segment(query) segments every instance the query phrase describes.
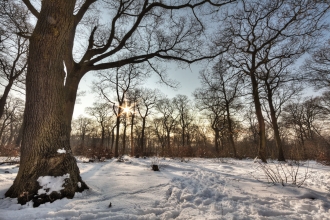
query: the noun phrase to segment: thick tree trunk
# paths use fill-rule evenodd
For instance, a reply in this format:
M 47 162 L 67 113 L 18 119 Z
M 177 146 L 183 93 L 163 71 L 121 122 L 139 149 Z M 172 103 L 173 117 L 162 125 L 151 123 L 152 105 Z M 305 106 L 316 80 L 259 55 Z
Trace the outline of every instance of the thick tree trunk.
M 258 88 L 258 84 L 256 78 L 254 74 L 251 74 L 250 77 L 251 77 L 253 94 L 253 98 L 255 106 L 255 109 L 259 127 L 259 132 L 258 130 L 259 136 L 259 150 L 258 155 L 261 160 L 265 163 L 267 162 L 266 157 L 266 142 L 265 123 L 264 118 L 262 114 L 262 110 L 260 100 Z
M 280 137 L 276 114 L 275 109 L 273 104 L 272 93 L 270 86 L 266 81 L 267 90 L 268 102 L 270 110 L 271 120 L 273 127 L 274 137 L 278 151 L 278 161 L 285 161 L 285 157 L 284 156 L 282 142 Z
M 23 204 L 32 199 L 34 203 L 34 206 L 65 197 L 72 198 L 76 192 L 80 192 L 89 187 L 81 180 L 79 169 L 70 147 L 70 140 L 71 122 L 76 95 L 77 90 L 80 78 L 75 75 L 74 63 L 72 59 L 72 50 L 74 38 L 75 27 L 73 13 L 75 1 L 69 0 L 60 0 L 58 1 L 42 1 L 41 11 L 34 31 L 30 39 L 30 46 L 29 50 L 27 75 L 26 80 L 26 101 L 23 126 L 23 135 L 21 151 L 20 167 L 16 178 L 13 184 L 5 194 L 7 197 L 18 198 L 18 203 Z M 63 185 L 63 189 L 58 192 L 49 192 L 50 195 L 38 194 L 39 187 L 38 178 L 44 176 L 63 176 L 69 174 Z M 64 149 L 66 153 L 59 153 L 57 149 Z M 67 74 L 64 69 L 64 62 L 66 66 Z

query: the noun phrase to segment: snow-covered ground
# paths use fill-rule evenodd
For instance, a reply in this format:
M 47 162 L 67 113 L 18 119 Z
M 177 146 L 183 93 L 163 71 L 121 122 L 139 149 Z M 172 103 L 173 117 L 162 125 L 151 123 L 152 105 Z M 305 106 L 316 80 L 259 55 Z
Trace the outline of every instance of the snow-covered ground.
M 0 165 L 0 220 L 37 219 L 135 219 L 256 219 L 330 219 L 330 168 L 312 161 L 303 165 L 299 169 L 300 174 L 304 176 L 308 171 L 306 180 L 300 188 L 286 184 L 269 185 L 261 169 L 257 169 L 258 165 L 253 160 L 215 159 L 192 159 L 187 162 L 169 159 L 161 160 L 160 173 L 150 170 L 151 159 L 126 158 L 130 161 L 117 162 L 113 159 L 105 162 L 93 163 L 86 163 L 78 162 L 82 176 L 91 190 L 76 194 L 74 199 L 64 199 L 42 205 L 37 208 L 32 208 L 32 204 L 22 205 L 17 204 L 16 199 L 4 198 L 5 193 L 12 183 L 18 171 L 17 165 Z M 284 165 L 284 169 L 290 170 L 292 166 Z

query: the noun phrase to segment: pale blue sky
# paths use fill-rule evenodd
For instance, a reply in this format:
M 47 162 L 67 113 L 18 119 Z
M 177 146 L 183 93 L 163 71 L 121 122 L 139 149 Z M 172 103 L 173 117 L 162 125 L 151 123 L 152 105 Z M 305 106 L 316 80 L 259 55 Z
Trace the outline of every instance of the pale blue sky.
M 200 85 L 199 76 L 199 72 L 207 65 L 204 63 L 192 64 L 191 66 L 184 69 L 180 68 L 177 64 L 173 63 L 169 63 L 167 70 L 168 78 L 176 81 L 180 83 L 178 89 L 174 89 L 159 82 L 160 78 L 156 73 L 152 73 L 150 78 L 145 81 L 142 85 L 143 87 L 152 88 L 157 88 L 163 92 L 167 97 L 171 98 L 178 94 L 186 95 L 192 99 L 192 92 Z M 86 107 L 90 107 L 97 99 L 96 94 L 92 93 L 91 88 L 92 83 L 93 79 L 93 73 L 87 73 L 81 81 L 79 87 L 79 91 L 86 91 L 86 95 L 80 98 L 80 104 L 75 105 L 74 113 L 73 117 L 75 118 L 82 114 L 82 115 L 86 115 L 84 112 Z

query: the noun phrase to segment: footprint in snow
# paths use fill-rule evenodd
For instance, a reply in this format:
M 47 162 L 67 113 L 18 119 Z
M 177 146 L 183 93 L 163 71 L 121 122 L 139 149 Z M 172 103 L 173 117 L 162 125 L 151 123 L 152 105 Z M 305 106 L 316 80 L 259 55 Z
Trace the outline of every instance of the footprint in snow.
M 233 170 L 234 168 L 230 166 L 222 165 L 220 165 L 221 168 L 226 169 Z

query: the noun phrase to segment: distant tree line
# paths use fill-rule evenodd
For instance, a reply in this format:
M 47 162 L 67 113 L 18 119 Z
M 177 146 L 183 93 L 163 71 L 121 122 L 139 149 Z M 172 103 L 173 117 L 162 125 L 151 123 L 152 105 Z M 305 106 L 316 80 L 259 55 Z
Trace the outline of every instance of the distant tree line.
M 197 89 L 194 94 L 196 100 L 190 100 L 186 95 L 178 95 L 172 99 L 162 96 L 159 91 L 148 90 L 150 93 L 157 92 L 158 98 L 153 108 L 149 109 L 151 114 L 146 117 L 140 115 L 138 110 L 133 112 L 133 108 L 139 109 L 146 108 L 143 104 L 143 100 L 138 95 L 133 107 L 128 105 L 129 109 L 124 111 L 120 118 L 121 128 L 117 136 L 116 123 L 117 117 L 107 103 L 96 103 L 85 111 L 91 116 L 80 116 L 73 120 L 71 142 L 73 150 L 76 155 L 114 157 L 116 152 L 115 144 L 118 137 L 118 155 L 145 156 L 184 157 L 217 157 L 254 158 L 258 152 L 258 123 L 252 106 L 252 100 L 248 100 L 247 96 L 236 97 L 235 105 L 229 108 L 229 115 L 226 109 L 226 101 L 222 102 L 217 99 L 212 100 L 217 104 L 210 106 L 204 106 L 200 103 L 206 100 L 210 103 L 207 96 L 202 100 L 199 96 L 202 89 Z M 295 96 L 284 105 L 278 120 L 281 141 L 283 148 L 283 156 L 287 159 L 306 159 L 329 160 L 330 156 L 329 115 L 325 109 L 324 100 L 327 100 L 327 93 L 317 97 L 305 97 Z M 269 112 L 265 108 L 266 122 L 266 152 L 267 158 L 278 159 L 278 151 Z

